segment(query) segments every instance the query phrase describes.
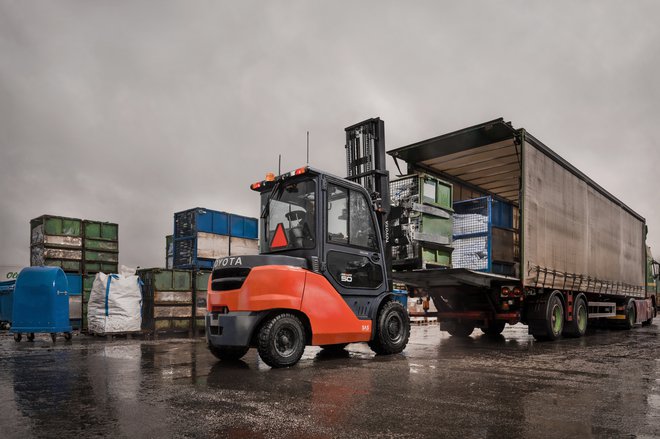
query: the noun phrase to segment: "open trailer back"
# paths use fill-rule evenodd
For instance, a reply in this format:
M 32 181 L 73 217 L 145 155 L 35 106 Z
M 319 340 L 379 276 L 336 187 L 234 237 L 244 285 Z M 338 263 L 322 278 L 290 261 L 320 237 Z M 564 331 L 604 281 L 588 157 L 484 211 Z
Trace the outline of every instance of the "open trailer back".
M 655 296 L 646 292 L 646 220 L 523 129 L 514 129 L 510 123 L 498 119 L 390 151 L 394 160 L 407 162 L 409 174 L 432 176 L 453 184 L 453 209 L 456 213 L 478 201 L 491 204 L 482 212 L 468 210 L 454 218 L 453 242 L 445 247 L 453 249 L 453 263 L 447 268 L 426 268 L 396 271 L 392 277 L 410 287 L 426 290 L 435 302 L 442 329 L 455 336 L 467 336 L 478 326 L 487 334 L 501 334 L 505 324 L 525 323 L 536 339 L 555 339 L 561 336 L 582 336 L 589 325 L 602 320 L 629 328 L 638 323 L 650 323 L 655 313 Z M 461 235 L 461 225 L 476 219 L 483 219 L 483 229 Z M 484 265 L 476 266 L 474 261 L 461 262 L 466 254 L 486 259 Z M 470 251 L 479 242 L 486 243 L 483 252 Z M 499 203 L 511 210 L 493 209 L 493 203 Z

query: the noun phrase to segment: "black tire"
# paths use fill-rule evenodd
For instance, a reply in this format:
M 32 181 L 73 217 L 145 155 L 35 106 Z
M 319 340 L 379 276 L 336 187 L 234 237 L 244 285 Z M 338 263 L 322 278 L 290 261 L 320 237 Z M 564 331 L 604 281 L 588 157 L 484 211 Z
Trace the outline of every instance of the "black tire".
M 234 361 L 238 360 L 244 356 L 249 350 L 249 346 L 214 346 L 208 343 L 208 349 L 217 359 L 227 361 Z
M 28 333 L 26 337 L 27 341 L 29 342 L 33 342 L 35 338 L 35 334 L 33 333 Z
M 489 326 L 486 328 L 481 328 L 481 331 L 485 334 L 489 336 L 496 336 L 501 334 L 505 328 L 506 322 L 502 320 L 494 320 L 496 321 L 491 321 Z
M 443 321 L 441 324 L 441 329 L 446 331 L 453 337 L 462 338 L 466 338 L 470 336 L 473 332 L 476 326 L 474 321 L 465 321 L 451 320 L 449 321 Z
M 20 342 L 22 338 L 22 334 L 20 333 L 14 333 L 14 341 L 16 342 Z
M 58 334 L 54 333 L 49 334 L 51 335 L 51 338 L 54 344 L 56 341 L 57 335 Z
M 633 328 L 635 324 L 636 318 L 636 313 L 634 301 L 632 299 L 627 302 L 625 310 L 625 319 L 623 325 L 623 329 L 629 330 Z
M 328 352 L 338 352 L 343 351 L 348 344 L 349 343 L 341 343 L 339 344 L 323 345 L 319 346 L 324 350 Z
M 299 361 L 304 351 L 306 342 L 306 333 L 303 325 L 298 317 L 289 313 L 281 313 L 267 320 L 259 330 L 257 348 L 261 359 L 268 365 L 273 368 L 280 368 L 293 366 Z
M 384 355 L 394 354 L 402 352 L 405 348 L 408 342 L 410 335 L 410 322 L 408 314 L 401 303 L 396 301 L 388 301 L 380 308 L 376 321 L 375 336 L 368 344 L 374 353 Z
M 575 338 L 584 336 L 587 330 L 588 324 L 588 307 L 586 299 L 583 294 L 579 294 L 574 302 L 573 306 L 572 321 L 566 321 L 562 335 L 566 337 L 571 337 Z
M 565 316 L 563 303 L 558 292 L 553 292 L 547 300 L 545 308 L 544 319 L 541 323 L 542 329 L 541 331 L 534 331 L 532 334 L 537 341 L 554 341 L 561 337 L 562 332 L 563 332 Z
M 65 332 L 64 335 L 64 337 L 66 341 L 70 341 L 72 339 L 72 335 L 71 332 Z

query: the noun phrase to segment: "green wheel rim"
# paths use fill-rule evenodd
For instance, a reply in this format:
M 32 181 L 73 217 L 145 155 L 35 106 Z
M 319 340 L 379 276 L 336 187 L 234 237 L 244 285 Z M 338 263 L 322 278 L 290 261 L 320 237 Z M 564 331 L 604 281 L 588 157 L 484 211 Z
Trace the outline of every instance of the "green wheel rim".
M 552 321 L 551 321 L 553 333 L 556 335 L 560 333 L 562 329 L 563 323 L 563 315 L 562 310 L 560 304 L 554 303 L 552 310 Z
M 586 330 L 587 322 L 587 313 L 586 308 L 583 303 L 578 304 L 577 317 L 577 325 L 580 332 L 584 332 Z

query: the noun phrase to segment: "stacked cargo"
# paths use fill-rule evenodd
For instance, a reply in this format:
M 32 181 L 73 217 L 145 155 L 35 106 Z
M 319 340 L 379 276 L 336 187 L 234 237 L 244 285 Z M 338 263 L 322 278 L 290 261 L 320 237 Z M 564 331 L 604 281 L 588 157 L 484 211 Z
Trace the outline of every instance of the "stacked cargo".
M 389 220 L 389 240 L 392 250 L 392 262 L 394 270 L 440 267 L 450 267 L 452 255 L 452 184 L 424 174 L 415 174 L 390 182 L 391 209 Z
M 118 273 L 118 225 L 114 223 L 102 222 L 85 220 L 83 223 L 83 270 L 85 274 L 89 274 L 101 272 L 108 273 Z
M 62 268 L 64 272 L 81 274 L 83 270 L 82 262 L 83 258 L 82 220 L 73 218 L 44 215 L 30 221 L 30 266 L 53 266 Z
M 516 247 L 517 232 L 514 228 L 513 205 L 487 196 L 454 203 L 453 232 L 454 245 L 453 262 L 453 268 L 466 268 L 474 270 L 506 275 L 515 275 Z
M 252 254 L 258 253 L 258 221 L 254 218 L 250 218 L 202 208 L 195 208 L 180 212 L 174 214 L 174 232 L 173 267 L 179 269 L 211 269 L 215 260 L 219 258 L 231 255 Z
M 74 329 L 86 329 L 86 306 L 95 274 L 99 272 L 118 273 L 118 225 L 113 223 L 85 220 L 58 216 L 44 215 L 30 221 L 31 266 L 53 266 L 62 268 L 67 275 L 69 283 L 69 303 L 71 324 Z
M 166 238 L 166 265 L 165 265 L 167 269 L 172 269 L 173 267 L 173 260 L 174 250 L 173 239 L 173 235 L 167 235 Z
M 203 320 L 206 310 L 206 286 L 197 290 L 201 283 L 208 281 L 208 273 L 196 273 L 190 270 L 152 268 L 137 271 L 143 283 L 143 310 L 142 327 L 143 331 L 156 337 L 160 334 L 171 333 L 185 333 L 190 336 L 197 327 L 203 328 Z M 197 316 L 201 319 L 198 323 Z

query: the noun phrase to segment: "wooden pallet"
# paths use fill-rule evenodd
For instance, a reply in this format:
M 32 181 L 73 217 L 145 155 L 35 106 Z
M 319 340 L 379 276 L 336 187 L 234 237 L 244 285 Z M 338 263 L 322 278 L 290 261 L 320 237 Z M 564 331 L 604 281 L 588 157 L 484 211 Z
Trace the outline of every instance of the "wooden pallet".
M 438 321 L 437 317 L 410 317 L 410 322 L 412 326 L 420 326 L 437 325 Z

